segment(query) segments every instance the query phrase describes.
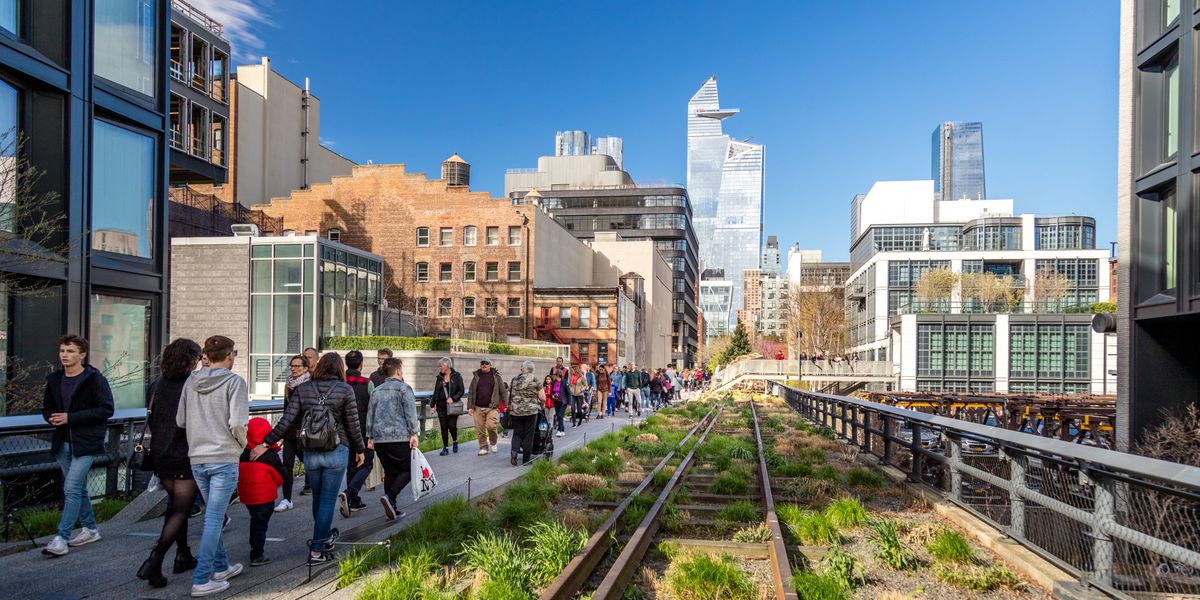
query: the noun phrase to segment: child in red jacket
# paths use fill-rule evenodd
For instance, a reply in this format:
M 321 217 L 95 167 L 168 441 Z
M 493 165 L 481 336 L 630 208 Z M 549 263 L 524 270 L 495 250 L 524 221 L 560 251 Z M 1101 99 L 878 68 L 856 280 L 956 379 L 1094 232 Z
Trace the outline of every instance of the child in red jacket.
M 263 443 L 264 437 L 272 431 L 272 425 L 264 418 L 253 418 L 248 421 L 247 434 L 247 446 L 240 458 L 238 478 L 238 491 L 240 502 L 245 505 L 250 515 L 250 537 L 251 555 L 250 566 L 260 566 L 271 562 L 264 554 L 265 541 L 270 519 L 273 513 L 277 487 L 283 483 L 284 468 L 275 445 L 256 460 L 250 459 L 250 450 Z

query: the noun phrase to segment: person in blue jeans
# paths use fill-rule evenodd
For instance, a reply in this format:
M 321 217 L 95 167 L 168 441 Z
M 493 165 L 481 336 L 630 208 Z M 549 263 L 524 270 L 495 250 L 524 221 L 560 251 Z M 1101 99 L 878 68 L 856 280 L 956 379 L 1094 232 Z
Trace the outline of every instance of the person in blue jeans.
M 101 540 L 87 487 L 87 476 L 97 455 L 103 455 L 107 420 L 114 414 L 114 403 L 110 387 L 104 376 L 94 367 L 84 364 L 89 348 L 88 340 L 76 335 L 66 335 L 58 340 L 58 354 L 62 368 L 47 376 L 42 408 L 43 418 L 54 427 L 51 449 L 64 475 L 63 494 L 63 508 L 56 535 L 43 550 L 43 554 L 53 558 L 68 554 L 68 547 L 77 547 Z M 76 521 L 80 523 L 81 530 L 73 537 L 69 536 Z
M 353 451 L 354 461 L 350 463 L 360 467 L 364 464 L 364 446 L 355 392 L 345 381 L 345 365 L 341 356 L 333 351 L 322 356 L 313 370 L 311 380 L 296 387 L 292 396 L 293 400 L 286 408 L 273 429 L 250 454 L 252 460 L 257 460 L 272 445 L 281 439 L 290 426 L 305 413 L 329 412 L 337 442 L 330 447 L 315 447 L 311 438 L 315 435 L 320 438 L 322 432 L 307 432 L 300 437 L 307 445 L 303 459 L 306 481 L 313 491 L 313 512 L 314 524 L 312 537 L 309 541 L 310 553 L 308 561 L 310 565 L 322 564 L 333 560 L 332 549 L 338 533 L 332 526 L 333 516 L 342 482 L 347 469 L 349 457 Z
M 192 374 L 186 382 L 176 416 L 177 425 L 186 431 L 192 473 L 205 504 L 204 524 L 196 567 L 193 573 L 192 597 L 201 597 L 222 592 L 230 588 L 229 580 L 242 572 L 242 564 L 230 564 L 222 539 L 222 531 L 227 507 L 237 487 L 239 461 L 247 440 L 248 404 L 248 389 L 245 380 L 231 371 L 237 353 L 232 340 L 224 336 L 212 336 L 205 341 L 202 351 L 210 366 L 204 367 Z

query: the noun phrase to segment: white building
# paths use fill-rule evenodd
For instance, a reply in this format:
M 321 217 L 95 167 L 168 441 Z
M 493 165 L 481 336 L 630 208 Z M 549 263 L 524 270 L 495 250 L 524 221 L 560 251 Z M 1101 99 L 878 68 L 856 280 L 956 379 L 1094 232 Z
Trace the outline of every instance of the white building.
M 592 154 L 606 155 L 612 157 L 618 168 L 623 169 L 623 140 L 621 137 L 609 136 L 594 138 L 594 144 L 592 148 Z
M 1095 249 L 1095 219 L 1081 216 L 1042 217 L 1031 214 L 1013 214 L 1013 200 L 938 200 L 932 180 L 876 182 L 869 192 L 852 199 L 851 271 L 846 287 L 851 350 L 867 360 L 890 360 L 896 365 L 900 389 L 912 391 L 957 391 L 1031 393 L 1114 393 L 1115 385 L 1106 368 L 1111 341 L 1089 329 L 1092 304 L 1110 300 L 1108 251 Z M 1011 283 L 1006 301 L 986 301 L 959 285 L 946 297 L 935 301 L 917 298 L 917 283 L 926 271 L 945 268 L 959 275 L 974 272 L 991 273 Z M 1044 270 L 1057 272 L 1072 282 L 1064 297 L 1039 302 L 1035 274 Z

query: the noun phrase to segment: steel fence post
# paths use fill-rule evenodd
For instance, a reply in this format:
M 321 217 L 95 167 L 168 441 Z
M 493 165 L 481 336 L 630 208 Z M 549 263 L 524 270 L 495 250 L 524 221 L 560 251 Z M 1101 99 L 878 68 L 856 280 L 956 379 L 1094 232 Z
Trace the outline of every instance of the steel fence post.
M 857 405 L 851 405 L 850 409 L 851 443 L 854 445 L 861 445 L 858 438 L 859 430 L 858 420 L 859 418 L 859 411 Z
M 950 473 L 950 489 L 947 495 L 951 500 L 957 503 L 961 503 L 962 499 L 962 474 L 960 467 L 962 464 L 962 453 L 961 438 L 956 435 L 945 435 L 949 449 L 949 457 L 947 461 Z
M 922 462 L 921 447 L 921 439 L 922 427 L 919 422 L 914 422 L 910 424 L 912 433 L 912 438 L 910 442 L 911 462 L 911 468 L 908 479 L 913 482 L 920 483 L 922 480 L 922 471 L 921 466 Z
M 882 440 L 883 446 L 883 454 L 881 464 L 886 466 L 892 464 L 893 443 L 892 438 L 892 419 L 890 415 L 886 414 L 881 414 L 882 429 L 884 433 Z
M 109 424 L 108 429 L 108 447 L 109 463 L 106 469 L 106 481 L 105 494 L 111 496 L 117 494 L 119 487 L 119 470 L 121 454 L 121 443 L 122 433 L 126 424 L 120 423 L 118 424 Z
M 1090 580 L 1099 585 L 1112 586 L 1114 556 L 1112 539 L 1104 529 L 1104 524 L 1115 522 L 1115 497 L 1113 480 L 1090 470 L 1086 466 L 1080 470 L 1086 483 L 1091 483 L 1094 491 L 1092 518 L 1089 524 L 1093 541 Z
M 864 409 L 862 414 L 863 434 L 863 450 L 870 455 L 872 452 L 871 434 L 870 430 L 872 425 L 872 413 L 868 410 Z
M 848 422 L 849 404 L 843 401 L 839 401 L 840 433 L 842 439 L 848 439 Z
M 1021 539 L 1025 538 L 1025 500 L 1018 492 L 1019 488 L 1025 485 L 1026 464 L 1027 460 L 1025 456 L 1021 454 L 1002 449 L 1000 453 L 1002 458 L 1009 462 L 1010 470 L 1010 479 L 1008 493 L 1010 509 L 1010 522 L 1009 531 L 1011 536 Z

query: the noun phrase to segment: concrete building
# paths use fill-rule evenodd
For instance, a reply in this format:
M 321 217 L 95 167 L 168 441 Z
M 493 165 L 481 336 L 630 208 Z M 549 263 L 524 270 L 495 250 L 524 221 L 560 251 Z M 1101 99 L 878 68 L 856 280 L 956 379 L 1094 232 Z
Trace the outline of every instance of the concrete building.
M 659 255 L 669 263 L 673 272 L 670 284 L 672 291 L 671 361 L 679 367 L 690 366 L 694 363 L 699 343 L 697 292 L 699 273 L 697 242 L 691 223 L 691 208 L 686 189 L 681 186 L 637 186 L 626 171 L 613 171 L 615 164 L 607 155 L 584 157 L 541 157 L 537 172 L 510 172 L 506 176 L 509 199 L 515 203 L 537 202 L 581 241 L 593 239 L 600 232 L 617 230 L 625 240 L 652 240 Z M 594 182 L 618 173 L 622 183 L 600 186 Z M 541 187 L 530 189 L 535 181 Z M 601 159 L 587 162 L 579 159 Z
M 307 347 L 321 347 L 321 341 L 331 336 L 380 334 L 383 300 L 383 257 L 318 236 L 181 238 L 171 240 L 172 279 L 171 290 L 173 298 L 169 338 L 186 337 L 200 341 L 216 333 L 230 337 L 241 351 L 233 370 L 247 380 L 252 395 L 259 397 L 281 396 L 288 374 L 289 358 Z
M 784 338 L 787 330 L 786 319 L 788 304 L 788 291 L 787 280 L 777 272 L 773 273 L 763 269 L 743 270 L 743 306 L 738 311 L 738 321 L 742 323 L 752 335 L 776 338 Z
M 931 181 L 877 182 L 866 195 L 856 196 L 851 205 L 858 228 L 851 249 L 851 271 L 846 288 L 851 351 L 869 360 L 893 360 L 905 390 L 1044 393 L 1102 393 L 1112 383 L 1104 372 L 1104 336 L 1088 334 L 1088 314 L 1092 304 L 1110 299 L 1106 251 L 1095 247 L 1095 221 L 1088 216 L 1042 217 L 1031 214 L 1014 215 L 1012 200 L 939 200 Z M 956 275 L 994 274 L 997 288 L 972 287 L 955 283 L 939 298 L 922 297 L 918 292 L 921 276 L 932 270 L 947 270 Z M 1049 289 L 1039 291 L 1039 273 L 1057 273 L 1069 283 L 1058 297 L 1051 297 Z
M 1200 339 L 1200 263 L 1200 231 L 1197 227 L 1197 184 L 1195 173 L 1200 164 L 1194 150 L 1197 146 L 1196 47 L 1200 19 L 1194 2 L 1121 0 L 1118 118 L 1118 267 L 1120 284 L 1116 333 L 1120 341 L 1117 416 L 1117 449 L 1128 450 L 1147 428 L 1158 423 L 1164 410 L 1175 410 L 1200 401 L 1200 356 L 1194 340 Z
M 624 238 L 615 232 L 599 232 L 586 244 L 620 272 L 626 284 L 635 277 L 640 280 L 640 294 L 635 286 L 626 285 L 625 289 L 636 301 L 640 295 L 644 324 L 641 330 L 645 341 L 645 356 L 638 364 L 662 368 L 673 363 L 672 344 L 673 293 L 671 285 L 672 277 L 672 267 L 656 250 L 656 241 Z
M 802 250 L 797 244 L 789 249 L 786 274 L 789 289 L 796 289 L 802 291 L 816 291 L 839 290 L 843 288 L 850 274 L 850 262 L 833 261 L 827 262 L 823 260 L 823 254 L 821 250 Z
M 169 64 L 170 86 L 168 136 L 170 148 L 171 184 L 192 183 L 224 183 L 227 178 L 227 168 L 230 108 L 230 44 L 223 36 L 222 25 L 183 0 L 171 0 Z
M 144 407 L 148 365 L 159 352 L 166 332 L 168 142 L 170 3 L 166 0 L 91 3 L 80 0 L 41 0 L 0 4 L 0 131 L 4 131 L 3 167 L 18 169 L 26 162 L 40 170 L 29 195 L 46 201 L 19 205 L 11 195 L 0 199 L 0 225 L 7 240 L 1 273 L 0 309 L 5 316 L 0 346 L 0 415 L 37 413 L 44 377 L 58 361 L 54 340 L 66 333 L 82 334 L 92 342 L 88 362 L 107 373 L 118 409 Z M 30 210 L 59 220 L 60 233 L 48 237 L 25 229 Z M 18 153 L 16 134 L 25 142 Z M 63 260 L 44 259 L 51 252 Z
M 592 150 L 592 154 L 607 155 L 613 158 L 618 168 L 623 169 L 623 140 L 621 137 L 609 136 L 604 136 L 593 139 L 594 143 Z

